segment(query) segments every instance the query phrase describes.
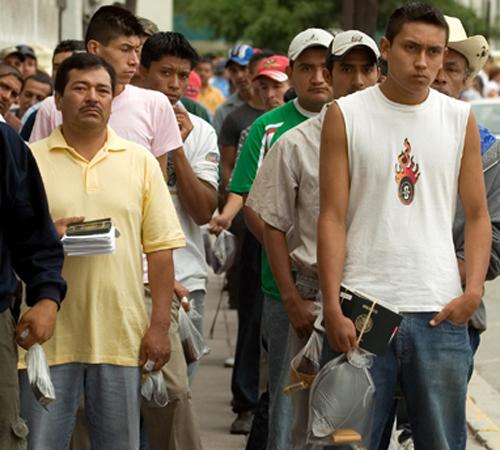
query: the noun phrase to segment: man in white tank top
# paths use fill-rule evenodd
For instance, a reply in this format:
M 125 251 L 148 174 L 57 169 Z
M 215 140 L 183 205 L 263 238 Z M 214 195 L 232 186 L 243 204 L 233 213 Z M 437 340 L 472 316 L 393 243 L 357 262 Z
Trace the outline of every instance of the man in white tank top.
M 318 266 L 323 297 L 326 329 L 329 345 L 337 352 L 347 352 L 357 347 L 356 331 L 353 322 L 342 314 L 339 302 L 339 287 L 341 282 L 373 296 L 401 313 L 403 318 L 398 334 L 384 355 L 375 357 L 371 372 L 377 390 L 370 449 L 378 449 L 384 427 L 391 415 L 395 385 L 399 381 L 406 399 L 416 448 L 430 450 L 463 449 L 462 432 L 465 426 L 465 402 L 471 354 L 466 324 L 479 304 L 490 252 L 491 230 L 486 203 L 477 125 L 469 106 L 429 88 L 442 65 L 448 34 L 448 26 L 442 14 L 429 5 L 413 3 L 399 8 L 391 15 L 384 38 L 380 41 L 381 53 L 388 63 L 387 79 L 380 85 L 337 100 L 327 113 L 323 125 L 320 159 L 320 213 L 318 227 Z M 465 247 L 466 289 L 462 291 L 452 238 L 452 227 L 458 191 L 464 207 L 466 235 Z

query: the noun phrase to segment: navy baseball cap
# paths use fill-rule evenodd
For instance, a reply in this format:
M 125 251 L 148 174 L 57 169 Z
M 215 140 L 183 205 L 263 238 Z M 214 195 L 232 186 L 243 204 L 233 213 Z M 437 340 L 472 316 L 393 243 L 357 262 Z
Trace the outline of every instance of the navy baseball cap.
M 242 66 L 246 66 L 249 64 L 250 60 L 254 53 L 253 47 L 245 44 L 241 44 L 232 48 L 228 52 L 228 58 L 226 62 L 226 67 L 232 62 Z

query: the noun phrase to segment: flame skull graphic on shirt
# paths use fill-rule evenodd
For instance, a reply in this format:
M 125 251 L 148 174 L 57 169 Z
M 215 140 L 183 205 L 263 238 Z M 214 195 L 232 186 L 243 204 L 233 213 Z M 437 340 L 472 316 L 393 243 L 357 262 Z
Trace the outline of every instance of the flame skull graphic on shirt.
M 420 176 L 419 165 L 414 162 L 414 156 L 410 154 L 412 150 L 409 140 L 405 137 L 404 144 L 405 149 L 398 155 L 398 161 L 395 165 L 395 180 L 398 185 L 398 195 L 401 202 L 405 205 L 410 205 L 414 199 L 415 191 L 415 186 Z

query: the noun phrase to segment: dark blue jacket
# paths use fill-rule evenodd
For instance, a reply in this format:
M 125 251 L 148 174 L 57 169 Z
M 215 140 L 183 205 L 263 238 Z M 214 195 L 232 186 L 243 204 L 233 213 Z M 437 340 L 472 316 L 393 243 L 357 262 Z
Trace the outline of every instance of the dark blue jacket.
M 13 129 L 4 123 L 0 123 L 0 313 L 10 305 L 17 283 L 15 272 L 26 284 L 27 305 L 31 306 L 42 298 L 49 298 L 59 302 L 63 299 L 66 291 L 66 284 L 61 275 L 64 256 L 62 246 L 55 230 L 49 211 L 43 183 L 35 161 L 29 149 Z

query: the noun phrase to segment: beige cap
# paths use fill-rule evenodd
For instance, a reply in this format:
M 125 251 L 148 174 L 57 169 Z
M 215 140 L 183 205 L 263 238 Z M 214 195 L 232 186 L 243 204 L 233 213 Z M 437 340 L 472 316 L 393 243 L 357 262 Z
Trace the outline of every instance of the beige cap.
M 376 59 L 380 58 L 380 52 L 376 43 L 369 35 L 357 30 L 349 30 L 336 34 L 333 41 L 332 52 L 333 56 L 342 56 L 352 49 L 359 46 L 364 46 L 368 48 L 373 52 Z
M 449 26 L 449 31 L 448 48 L 456 51 L 464 56 L 468 62 L 471 71 L 470 78 L 474 77 L 483 67 L 487 60 L 489 52 L 489 46 L 487 41 L 483 35 L 476 35 L 468 38 L 466 32 L 460 20 L 456 17 L 444 16 Z

